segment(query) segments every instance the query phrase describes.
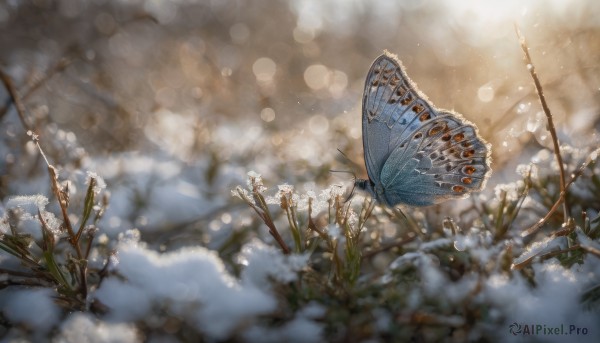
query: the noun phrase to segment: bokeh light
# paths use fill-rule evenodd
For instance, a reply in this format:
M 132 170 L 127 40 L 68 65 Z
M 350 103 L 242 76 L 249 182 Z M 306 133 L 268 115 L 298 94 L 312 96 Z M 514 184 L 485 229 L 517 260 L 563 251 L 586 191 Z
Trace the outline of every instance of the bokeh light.
M 600 4 L 592 1 L 509 1 L 494 3 L 471 0 L 458 2 L 442 0 L 392 2 L 381 0 L 307 0 L 246 4 L 226 0 L 207 2 L 122 1 L 69 3 L 46 1 L 0 3 L 0 65 L 23 93 L 39 81 L 25 101 L 37 126 L 58 129 L 76 136 L 76 141 L 64 140 L 65 144 L 81 145 L 92 157 L 131 151 L 154 154 L 158 150 L 188 163 L 225 163 L 226 158 L 239 158 L 241 178 L 244 169 L 267 168 L 281 180 L 309 177 L 294 175 L 305 166 L 345 164 L 334 156 L 340 147 L 362 172 L 361 107 L 365 75 L 372 61 L 385 49 L 399 56 L 411 78 L 438 108 L 457 111 L 479 127 L 480 134 L 493 144 L 494 177 L 502 177 L 505 166 L 510 169 L 519 154 L 531 154 L 524 147 L 550 146 L 541 109 L 514 30 L 517 25 L 529 41 L 530 51 L 564 143 L 588 145 L 600 126 L 600 47 L 598 43 Z M 21 129 L 14 110 L 2 115 L 4 137 L 17 137 Z M 1 151 L 5 175 L 15 168 L 16 150 Z M 331 175 L 315 171 L 317 182 L 327 182 Z M 2 184 L 2 194 L 9 194 L 7 182 Z M 49 151 L 60 161 L 60 149 Z M 227 169 L 215 166 L 215 176 Z M 274 163 L 286 164 L 284 168 L 272 167 Z M 247 158 L 258 153 L 262 158 Z M 8 97 L 2 88 L 0 96 Z

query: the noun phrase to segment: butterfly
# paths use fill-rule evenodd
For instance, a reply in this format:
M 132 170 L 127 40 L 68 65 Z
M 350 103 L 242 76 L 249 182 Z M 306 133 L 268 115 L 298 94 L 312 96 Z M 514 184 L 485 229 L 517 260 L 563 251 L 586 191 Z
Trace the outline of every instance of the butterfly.
M 373 63 L 367 75 L 364 90 L 362 106 L 362 125 L 364 156 L 368 179 L 355 179 L 355 187 L 367 192 L 379 202 L 390 207 L 402 204 L 413 206 L 428 206 L 448 200 L 467 197 L 470 193 L 482 190 L 491 173 L 491 145 L 479 136 L 476 126 L 463 118 L 460 114 L 436 108 L 408 77 L 401 63 L 395 55 L 385 51 Z

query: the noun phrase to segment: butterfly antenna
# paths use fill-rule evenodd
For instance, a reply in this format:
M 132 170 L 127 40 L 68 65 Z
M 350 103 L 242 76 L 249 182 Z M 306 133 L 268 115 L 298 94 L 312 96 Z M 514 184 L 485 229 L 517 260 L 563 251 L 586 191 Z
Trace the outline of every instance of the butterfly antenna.
M 353 183 L 353 186 L 350 193 L 346 199 L 345 198 L 344 203 L 346 203 L 354 196 L 356 185 L 357 184 Z
M 347 203 L 353 196 L 355 192 L 356 184 L 357 177 L 355 172 L 351 171 L 346 171 L 330 170 L 330 172 L 337 172 L 348 173 L 352 175 L 353 179 L 353 185 L 352 189 L 350 193 L 344 202 L 345 203 Z M 343 151 L 338 148 L 336 150 L 349 162 L 352 164 L 354 163 Z
M 356 183 L 357 182 L 355 182 L 357 178 L 355 173 L 353 171 L 339 170 L 328 170 L 332 173 L 336 172 L 343 173 L 347 173 L 352 175 L 353 181 L 352 183 L 353 185 L 352 189 L 350 193 L 346 199 L 345 198 L 344 203 L 348 202 L 353 196 L 355 191 Z
M 347 160 L 352 163 L 352 160 L 344 153 L 338 148 L 336 150 Z

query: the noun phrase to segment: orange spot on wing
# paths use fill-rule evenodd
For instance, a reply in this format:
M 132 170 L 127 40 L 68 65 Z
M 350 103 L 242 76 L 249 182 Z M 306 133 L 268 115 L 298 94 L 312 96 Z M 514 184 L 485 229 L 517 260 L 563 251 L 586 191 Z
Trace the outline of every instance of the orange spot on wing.
M 413 99 L 412 95 L 408 94 L 406 97 L 401 100 L 401 104 L 403 105 L 407 105 L 413 101 Z
M 476 168 L 472 166 L 467 166 L 463 167 L 463 172 L 468 175 L 472 175 L 476 170 Z
M 462 186 L 456 185 L 455 184 L 452 188 L 453 191 L 457 193 L 460 193 L 464 191 L 466 189 Z
M 412 107 L 412 111 L 415 113 L 419 113 L 424 110 L 424 106 L 421 105 L 421 104 L 417 104 Z
M 443 127 L 439 125 L 437 125 L 430 129 L 428 134 L 431 136 L 437 135 L 439 133 L 443 130 Z
M 400 97 L 404 96 L 404 95 L 406 92 L 406 88 L 403 87 L 405 86 L 401 86 L 396 89 L 396 95 Z
M 430 119 L 431 117 L 430 113 L 429 112 L 425 112 L 420 115 L 419 120 L 422 122 Z
M 475 150 L 471 149 L 472 150 L 467 150 L 463 151 L 462 156 L 464 158 L 468 158 L 472 157 L 475 153 Z

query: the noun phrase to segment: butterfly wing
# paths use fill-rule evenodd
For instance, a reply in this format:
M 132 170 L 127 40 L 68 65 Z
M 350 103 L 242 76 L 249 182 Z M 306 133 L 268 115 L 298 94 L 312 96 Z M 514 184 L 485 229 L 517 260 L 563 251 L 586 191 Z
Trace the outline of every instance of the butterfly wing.
M 367 76 L 363 100 L 363 142 L 366 167 L 378 199 L 392 206 L 401 203 L 417 206 L 427 206 L 452 198 L 465 197 L 468 193 L 482 189 L 490 171 L 490 146 L 478 136 L 475 126 L 462 118 L 459 114 L 437 110 L 417 88 L 415 84 L 409 79 L 400 63 L 394 55 L 387 52 L 375 60 Z
M 490 146 L 478 136 L 475 126 L 465 121 L 456 114 L 447 112 L 438 112 L 438 117 L 424 124 L 398 145 L 389 156 L 381 170 L 380 178 L 385 200 L 390 205 L 402 203 L 414 206 L 426 206 L 438 203 L 453 198 L 464 198 L 471 192 L 481 190 L 484 186 L 490 171 L 489 163 L 490 159 Z
M 376 185 L 380 183 L 380 171 L 391 153 L 397 145 L 421 125 L 425 121 L 434 118 L 437 114 L 427 100 L 425 96 L 418 91 L 413 82 L 409 79 L 397 58 L 387 51 L 373 62 L 366 79 L 363 98 L 363 111 L 362 118 L 364 157 L 369 177 Z

